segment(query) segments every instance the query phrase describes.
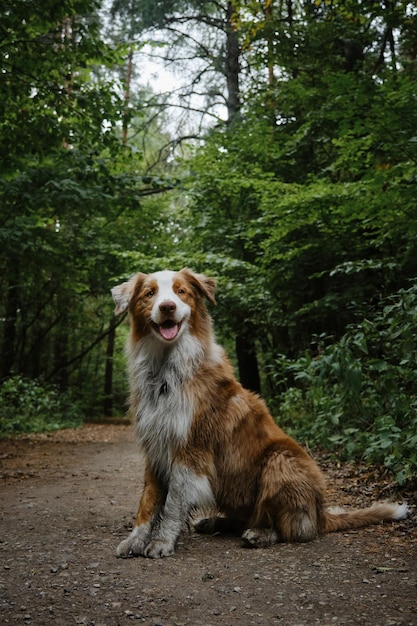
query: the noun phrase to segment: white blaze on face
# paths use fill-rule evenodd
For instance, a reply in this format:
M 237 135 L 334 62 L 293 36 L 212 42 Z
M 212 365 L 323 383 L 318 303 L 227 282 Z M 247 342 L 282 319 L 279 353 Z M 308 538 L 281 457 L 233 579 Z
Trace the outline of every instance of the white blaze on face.
M 157 282 L 158 288 L 154 304 L 152 309 L 151 318 L 161 338 L 167 341 L 171 341 L 176 339 L 183 327 L 183 323 L 189 319 L 191 311 L 190 307 L 182 300 L 174 290 L 174 283 L 176 272 L 167 270 L 158 272 L 151 276 Z

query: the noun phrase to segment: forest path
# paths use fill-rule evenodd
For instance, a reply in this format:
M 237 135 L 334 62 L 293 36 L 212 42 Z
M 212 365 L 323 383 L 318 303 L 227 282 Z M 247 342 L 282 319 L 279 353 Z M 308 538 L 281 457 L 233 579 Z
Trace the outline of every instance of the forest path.
M 417 626 L 417 538 L 415 508 L 408 521 L 351 532 L 328 535 L 308 544 L 296 545 L 278 545 L 268 549 L 250 550 L 243 548 L 238 538 L 201 536 L 191 532 L 180 541 L 174 557 L 155 561 L 142 558 L 116 559 L 115 547 L 126 535 L 136 510 L 143 469 L 143 463 L 130 426 L 88 425 L 79 430 L 59 431 L 50 435 L 35 435 L 0 441 L 1 510 L 0 624 L 123 626 L 128 624 L 214 626 L 264 625 L 301 626 L 318 625 Z M 364 467 L 342 466 L 322 460 L 329 486 L 329 503 L 362 505 L 373 501 L 386 486 Z

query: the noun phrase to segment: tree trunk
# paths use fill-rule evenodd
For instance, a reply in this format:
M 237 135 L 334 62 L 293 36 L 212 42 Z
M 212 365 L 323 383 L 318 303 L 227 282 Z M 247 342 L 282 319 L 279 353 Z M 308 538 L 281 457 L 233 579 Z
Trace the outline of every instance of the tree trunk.
M 131 86 L 132 75 L 133 67 L 133 47 L 129 52 L 127 59 L 126 79 L 124 97 L 124 109 L 122 127 L 122 142 L 124 146 L 127 142 L 128 129 L 129 121 L 130 92 Z
M 272 0 L 267 0 L 265 3 L 265 26 L 267 42 L 267 52 L 268 74 L 268 83 L 270 87 L 273 87 L 275 83 L 274 62 L 275 58 L 274 49 L 274 32 L 273 11 L 273 7 Z
M 67 390 L 69 381 L 69 370 L 66 366 L 69 356 L 69 330 L 70 326 L 67 317 L 64 312 L 59 321 L 56 334 L 54 341 L 54 370 L 57 371 L 57 381 L 60 391 L 64 391 Z M 65 312 L 65 304 L 60 309 Z
M 106 356 L 104 386 L 104 399 L 103 406 L 104 416 L 112 416 L 113 410 L 113 360 L 116 326 L 116 318 L 114 315 L 110 322 L 108 331 Z
M 275 95 L 275 81 L 274 64 L 275 60 L 274 43 L 274 30 L 273 13 L 272 0 L 266 0 L 265 5 L 265 30 L 267 45 L 268 82 L 269 91 L 268 95 L 267 104 L 272 127 L 275 128 L 276 124 L 276 114 L 275 110 L 276 106 Z
M 232 123 L 239 117 L 240 111 L 240 88 L 239 83 L 240 61 L 239 63 L 240 49 L 236 23 L 236 11 L 233 0 L 227 3 L 226 18 L 226 50 L 225 69 L 227 85 L 227 101 L 228 123 Z
M 7 292 L 4 316 L 5 317 L 4 324 L 1 350 L 0 373 L 0 379 L 4 379 L 11 374 L 14 363 L 15 355 L 15 347 L 17 332 L 17 320 L 19 305 L 19 271 L 17 263 L 12 266 L 11 275 L 9 281 L 9 286 Z
M 254 342 L 252 338 L 252 333 L 247 326 L 242 328 L 242 330 L 236 337 L 236 354 L 238 363 L 239 377 L 241 383 L 245 388 L 257 393 L 261 394 L 261 387 L 258 364 Z

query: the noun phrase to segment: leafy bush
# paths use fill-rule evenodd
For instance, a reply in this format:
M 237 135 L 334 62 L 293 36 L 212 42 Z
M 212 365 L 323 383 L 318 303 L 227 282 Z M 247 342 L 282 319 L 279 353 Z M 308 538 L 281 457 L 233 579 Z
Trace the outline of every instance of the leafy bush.
M 295 383 L 279 397 L 280 421 L 298 438 L 314 446 L 329 448 L 337 446 L 339 452 L 347 459 L 360 458 L 385 465 L 400 484 L 417 475 L 417 284 L 408 290 L 401 290 L 381 307 L 370 319 L 349 328 L 346 334 L 337 343 L 325 345 L 316 356 L 308 355 L 286 365 L 286 372 Z M 276 376 L 282 381 L 282 359 L 280 359 L 281 370 Z M 322 345 L 327 338 L 321 337 Z
M 8 435 L 20 432 L 32 432 L 49 431 L 61 428 L 80 426 L 82 422 L 82 414 L 80 406 L 77 402 L 72 401 L 68 395 L 59 392 L 55 387 L 43 385 L 40 381 L 14 376 L 5 381 L 0 387 L 0 435 Z

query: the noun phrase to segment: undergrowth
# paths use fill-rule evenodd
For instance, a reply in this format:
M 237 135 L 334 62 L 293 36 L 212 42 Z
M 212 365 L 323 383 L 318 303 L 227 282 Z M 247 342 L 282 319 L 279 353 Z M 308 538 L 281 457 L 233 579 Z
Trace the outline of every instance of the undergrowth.
M 369 319 L 349 328 L 345 335 L 336 343 L 331 343 L 325 337 L 321 337 L 322 349 L 314 356 L 307 354 L 293 363 L 281 358 L 277 360 L 275 371 L 281 382 L 285 376 L 295 382 L 279 398 L 279 422 L 299 440 L 311 446 L 337 450 L 338 454 L 347 460 L 364 459 L 369 462 L 383 464 L 399 484 L 417 476 L 417 285 L 408 290 L 402 290 L 388 301 Z
M 43 384 L 39 381 L 17 376 L 13 376 L 0 385 L 0 436 L 12 435 L 17 433 L 50 431 L 62 428 L 77 427 L 82 424 L 83 418 L 81 407 L 66 394 L 60 393 L 56 387 Z

